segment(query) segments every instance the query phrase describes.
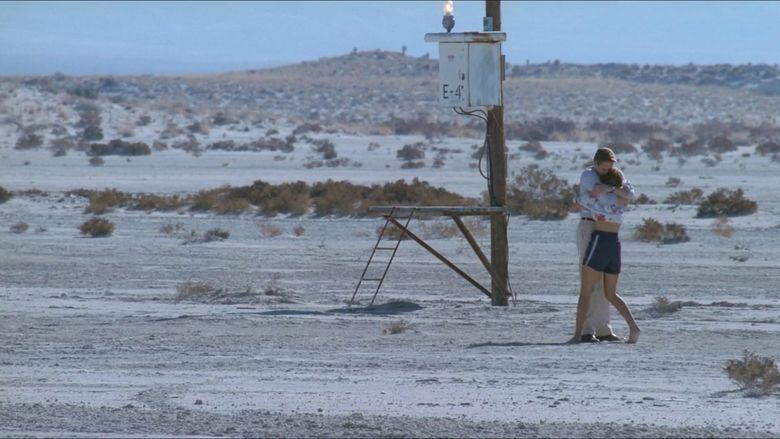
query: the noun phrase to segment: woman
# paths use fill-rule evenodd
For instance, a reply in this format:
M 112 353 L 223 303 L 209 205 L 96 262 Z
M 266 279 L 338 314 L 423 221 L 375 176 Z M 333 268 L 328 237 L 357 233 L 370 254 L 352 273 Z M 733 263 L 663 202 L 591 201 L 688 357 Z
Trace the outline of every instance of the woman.
M 615 189 L 621 189 L 624 185 L 631 186 L 620 170 L 614 167 L 609 171 L 601 176 L 601 182 L 612 187 L 607 192 L 594 196 L 594 202 L 589 204 L 588 208 L 593 212 L 595 226 L 582 262 L 581 273 L 581 286 L 577 309 L 575 330 L 575 334 L 569 343 L 577 343 L 580 339 L 590 303 L 590 298 L 594 285 L 603 278 L 604 292 L 606 298 L 618 311 L 628 324 L 630 333 L 627 342 L 634 343 L 638 341 L 640 330 L 627 305 L 617 293 L 617 283 L 621 265 L 621 250 L 618 234 L 625 210 L 626 203 L 615 195 Z

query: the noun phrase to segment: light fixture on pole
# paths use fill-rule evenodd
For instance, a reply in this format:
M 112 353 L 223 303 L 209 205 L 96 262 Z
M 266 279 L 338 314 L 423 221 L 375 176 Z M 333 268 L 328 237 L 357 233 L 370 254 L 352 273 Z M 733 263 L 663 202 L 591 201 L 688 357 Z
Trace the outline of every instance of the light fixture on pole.
M 443 7 L 443 17 L 442 24 L 448 34 L 453 28 L 455 23 L 453 14 L 454 8 L 452 0 L 445 0 Z

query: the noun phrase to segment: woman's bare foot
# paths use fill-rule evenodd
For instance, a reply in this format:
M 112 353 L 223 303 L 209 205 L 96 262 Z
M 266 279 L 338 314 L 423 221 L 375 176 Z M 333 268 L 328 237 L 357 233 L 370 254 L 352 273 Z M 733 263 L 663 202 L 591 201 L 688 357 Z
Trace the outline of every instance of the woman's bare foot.
M 629 336 L 627 342 L 633 344 L 633 343 L 637 343 L 638 339 L 639 339 L 640 331 L 639 327 L 634 327 L 636 328 L 630 328 L 630 331 Z

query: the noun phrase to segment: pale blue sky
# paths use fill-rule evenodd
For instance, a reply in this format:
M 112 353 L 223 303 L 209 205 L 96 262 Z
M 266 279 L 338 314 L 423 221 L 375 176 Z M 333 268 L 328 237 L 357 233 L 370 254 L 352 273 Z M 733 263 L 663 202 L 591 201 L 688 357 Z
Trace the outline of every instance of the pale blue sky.
M 168 74 L 229 71 L 291 63 L 346 54 L 355 47 L 359 50 L 381 49 L 399 51 L 405 44 L 408 55 L 419 56 L 428 53 L 438 58 L 437 44 L 423 42 L 424 33 L 441 32 L 442 1 L 192 2 L 24 2 L 0 1 L 0 75 L 35 74 Z M 563 62 L 590 63 L 614 62 L 659 64 L 780 63 L 780 2 L 531 2 L 503 0 L 502 5 L 503 30 L 508 33 L 503 49 L 509 63 L 540 62 L 557 59 Z M 482 31 L 484 1 L 455 0 L 455 32 Z

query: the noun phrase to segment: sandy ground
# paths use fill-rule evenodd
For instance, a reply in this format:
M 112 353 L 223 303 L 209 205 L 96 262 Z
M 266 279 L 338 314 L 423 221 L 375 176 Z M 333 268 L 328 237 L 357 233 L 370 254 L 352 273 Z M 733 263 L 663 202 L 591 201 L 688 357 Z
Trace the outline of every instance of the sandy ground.
M 373 309 L 365 308 L 373 292 L 361 289 L 356 306 L 346 307 L 375 240 L 379 219 L 324 219 L 117 211 L 104 215 L 117 225 L 111 238 L 81 238 L 76 227 L 86 219 L 84 198 L 63 196 L 62 191 L 84 187 L 165 193 L 191 192 L 224 184 L 245 185 L 259 178 L 268 181 L 348 179 L 362 184 L 417 177 L 466 195 L 478 195 L 485 187 L 476 170 L 468 167 L 471 139 L 446 140 L 465 149 L 442 169 L 399 170 L 394 151 L 414 138 L 336 138 L 338 153 L 364 164 L 361 168 L 303 170 L 303 157 L 273 163 L 270 153 L 206 153 L 197 158 L 176 150 L 131 159 L 108 157 L 104 167 L 90 167 L 82 154 L 54 158 L 46 151 L 0 151 L 0 185 L 14 191 L 35 188 L 51 192 L 47 197 L 16 197 L 0 206 L 0 335 L 0 436 L 119 437 L 218 436 L 400 436 L 777 437 L 780 433 L 779 395 L 748 397 L 723 371 L 728 360 L 741 358 L 743 349 L 777 359 L 780 342 L 780 228 L 777 177 L 780 166 L 741 150 L 724 156 L 722 164 L 709 168 L 693 159 L 681 168 L 670 158 L 658 172 L 644 155 L 625 170 L 640 191 L 660 201 L 674 191 L 700 187 L 708 194 L 718 187 L 742 187 L 760 205 L 757 214 L 730 219 L 736 234 L 727 239 L 711 232 L 712 219 L 695 219 L 695 206 L 637 206 L 623 225 L 624 272 L 619 287 L 644 330 L 639 345 L 612 343 L 564 345 L 573 329 L 577 284 L 574 232 L 578 217 L 549 222 L 513 217 L 509 223 L 511 281 L 517 300 L 507 308 L 491 307 L 485 297 L 414 243 L 403 242 Z M 686 225 L 691 242 L 662 246 L 634 241 L 629 235 L 645 216 Z M 552 157 L 539 164 L 576 183 L 581 152 L 591 152 L 593 145 L 544 144 Z M 431 244 L 486 285 L 489 278 L 463 239 L 430 239 Z M 227 241 L 185 244 L 182 235 L 161 233 L 161 225 L 180 223 L 183 231 L 222 228 L 232 233 Z M 206 283 L 221 290 L 206 297 L 176 300 L 177 288 L 187 281 Z M 659 317 L 648 311 L 658 295 L 686 302 L 679 312 Z M 268 238 L 259 233 L 258 221 L 281 227 L 282 235 Z M 23 234 L 9 232 L 9 226 L 24 220 L 31 228 Z M 626 336 L 628 328 L 613 311 L 615 331 Z M 510 172 L 533 161 L 527 157 L 510 162 Z M 684 180 L 678 189 L 664 186 L 670 175 Z M 376 139 L 384 148 L 368 153 L 365 146 Z M 293 236 L 295 225 L 305 228 L 303 236 Z M 489 235 L 478 237 L 487 251 Z M 393 324 L 407 329 L 391 335 Z

